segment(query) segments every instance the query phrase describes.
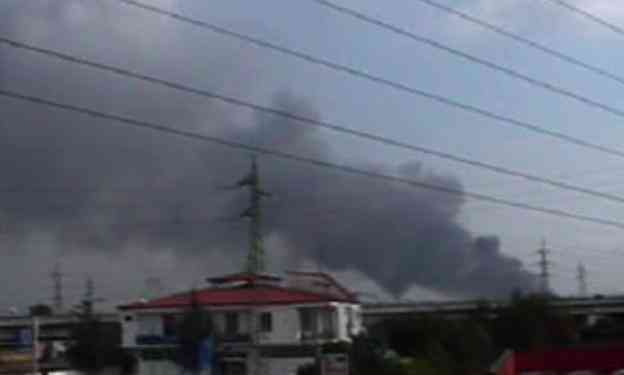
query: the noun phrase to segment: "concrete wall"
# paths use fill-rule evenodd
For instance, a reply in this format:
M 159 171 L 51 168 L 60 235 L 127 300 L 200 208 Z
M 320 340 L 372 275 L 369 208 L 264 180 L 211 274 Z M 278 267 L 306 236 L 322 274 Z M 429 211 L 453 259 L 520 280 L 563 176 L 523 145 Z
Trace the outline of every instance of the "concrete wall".
M 149 360 L 140 360 L 136 375 L 179 375 L 184 374 L 183 370 L 173 362 L 161 360 L 157 361 Z M 208 369 L 200 371 L 199 375 L 211 375 L 211 371 Z M 191 373 L 186 372 L 187 375 Z
M 137 321 L 136 314 L 132 312 L 121 312 L 119 318 L 121 323 L 122 329 L 122 346 L 126 348 L 135 346 L 136 344 L 135 339 L 138 333 Z
M 262 367 L 260 373 L 268 375 L 296 375 L 297 370 L 300 366 L 315 362 L 313 357 L 302 357 L 300 358 L 262 358 L 260 362 Z M 136 375 L 178 375 L 183 374 L 182 369 L 174 363 L 169 361 L 140 361 Z M 199 374 L 204 375 L 211 375 L 210 369 L 205 369 Z
M 276 375 L 296 375 L 297 369 L 301 366 L 310 363 L 314 363 L 314 358 L 311 357 L 307 358 L 271 358 L 263 359 L 265 371 L 264 374 Z
M 271 332 L 264 332 L 260 334 L 261 343 L 274 344 L 285 344 L 298 342 L 299 322 L 299 316 L 298 311 L 290 306 L 279 306 L 277 307 L 265 308 L 259 310 L 258 315 L 262 312 L 272 312 L 272 324 L 273 328 Z
M 259 309 L 257 313 L 268 311 L 273 314 L 273 331 L 269 333 L 261 333 L 262 343 L 271 344 L 291 344 L 300 342 L 301 328 L 298 307 L 292 306 L 282 306 Z M 344 303 L 332 303 L 335 309 L 333 321 L 333 328 L 338 340 L 348 341 L 350 339 L 349 324 L 349 309 L 352 309 L 352 317 L 353 315 L 351 333 L 357 333 L 362 331 L 362 319 L 357 317 L 361 315 L 359 307 L 356 305 Z M 320 327 L 321 319 L 318 315 L 318 323 Z
M 152 314 L 139 315 L 136 323 L 137 335 L 144 335 L 163 336 L 163 319 L 161 314 Z

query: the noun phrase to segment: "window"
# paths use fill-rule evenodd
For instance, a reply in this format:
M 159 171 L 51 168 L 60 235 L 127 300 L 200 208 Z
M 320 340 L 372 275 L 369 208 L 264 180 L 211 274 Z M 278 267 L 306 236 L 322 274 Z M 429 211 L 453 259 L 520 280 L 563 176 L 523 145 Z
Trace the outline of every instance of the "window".
M 179 319 L 178 316 L 172 314 L 168 314 L 163 316 L 163 332 L 164 336 L 169 337 L 175 337 L 177 334 L 178 327 L 179 323 Z
M 239 317 L 238 313 L 234 312 L 229 312 L 225 314 L 225 334 L 228 335 L 235 335 L 239 333 Z
M 311 309 L 299 309 L 301 332 L 316 332 L 317 328 L 317 323 L 315 311 Z
M 137 318 L 138 326 L 138 335 L 158 336 L 162 335 L 163 331 L 163 327 L 162 318 L 157 315 L 144 315 Z
M 350 335 L 354 335 L 358 333 L 359 332 L 360 324 L 360 311 L 354 307 L 347 307 L 347 333 Z
M 320 334 L 327 338 L 331 337 L 333 338 L 335 334 L 335 310 L 331 309 L 324 309 L 320 311 Z
M 272 330 L 272 314 L 269 312 L 262 312 L 260 316 L 260 331 L 263 332 L 271 332 Z
M 355 331 L 355 314 L 354 309 L 350 307 L 346 307 L 347 319 L 347 333 L 348 335 L 352 335 Z

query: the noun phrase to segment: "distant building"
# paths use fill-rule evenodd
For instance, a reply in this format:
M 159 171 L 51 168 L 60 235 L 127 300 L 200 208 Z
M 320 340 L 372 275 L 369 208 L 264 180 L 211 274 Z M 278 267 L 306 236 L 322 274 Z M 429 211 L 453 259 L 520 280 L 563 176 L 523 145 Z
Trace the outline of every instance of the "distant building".
M 322 273 L 288 272 L 285 280 L 274 276 L 243 273 L 208 279 L 212 286 L 205 289 L 152 299 L 119 307 L 123 330 L 123 346 L 135 352 L 140 361 L 140 365 L 148 372 L 150 366 L 175 366 L 168 360 L 177 347 L 176 330 L 177 324 L 191 305 L 193 297 L 199 306 L 210 313 L 216 333 L 216 364 L 223 375 L 238 374 L 294 374 L 299 366 L 314 361 L 319 345 L 330 342 L 348 341 L 362 330 L 361 309 L 355 295 L 342 286 L 329 275 Z

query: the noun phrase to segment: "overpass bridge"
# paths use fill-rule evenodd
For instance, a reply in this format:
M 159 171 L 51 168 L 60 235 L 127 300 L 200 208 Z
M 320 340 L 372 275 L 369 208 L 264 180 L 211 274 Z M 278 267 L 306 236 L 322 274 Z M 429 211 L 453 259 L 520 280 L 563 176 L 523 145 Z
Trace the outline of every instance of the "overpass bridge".
M 65 358 L 64 351 L 72 340 L 72 333 L 75 326 L 81 322 L 79 317 L 67 314 L 61 315 L 39 316 L 35 318 L 30 316 L 0 316 L 0 375 L 9 374 L 14 375 L 32 373 L 34 365 L 34 354 L 38 360 L 39 373 L 46 374 L 56 371 L 69 370 L 69 365 Z M 119 328 L 119 322 L 117 314 L 96 314 L 95 317 L 101 322 Z M 38 353 L 33 353 L 33 331 L 35 324 L 37 318 L 38 332 Z
M 75 315 L 66 314 L 60 315 L 40 316 L 36 317 L 39 328 L 39 341 L 43 342 L 50 341 L 66 341 L 70 340 L 73 327 L 80 322 L 80 318 Z M 31 316 L 0 316 L 0 347 L 13 347 L 22 344 L 24 332 L 31 330 L 34 326 L 35 322 L 35 318 Z M 104 323 L 116 324 L 119 322 L 117 314 L 96 314 L 95 318 Z
M 496 301 L 476 300 L 466 301 L 430 302 L 407 302 L 369 303 L 363 305 L 363 315 L 365 324 L 369 325 L 388 318 L 405 317 L 434 314 L 439 317 L 454 318 L 461 318 L 486 309 L 490 314 L 495 314 L 502 309 L 509 306 L 509 301 L 500 300 Z M 599 317 L 624 317 L 624 296 L 597 296 L 584 298 L 554 298 L 549 301 L 551 306 L 557 310 L 564 311 L 572 315 L 589 320 Z

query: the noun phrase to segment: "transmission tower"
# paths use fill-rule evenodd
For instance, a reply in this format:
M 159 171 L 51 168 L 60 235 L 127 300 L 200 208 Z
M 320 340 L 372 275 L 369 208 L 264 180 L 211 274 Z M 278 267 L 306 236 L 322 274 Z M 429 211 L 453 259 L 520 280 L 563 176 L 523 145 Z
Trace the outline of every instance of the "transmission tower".
M 99 298 L 95 297 L 95 284 L 93 278 L 89 275 L 86 280 L 85 287 L 85 293 L 80 307 L 81 313 L 88 317 L 93 315 L 94 311 L 94 304 L 97 302 L 102 302 L 106 300 Z
M 577 276 L 579 291 L 579 295 L 582 297 L 587 297 L 588 293 L 587 276 L 587 271 L 585 267 L 582 263 L 579 263 L 578 267 L 577 268 Z
M 88 301 L 93 301 L 94 297 L 94 291 L 95 285 L 94 287 L 94 282 L 91 276 L 87 276 L 86 282 L 85 293 L 84 299 Z
M 252 273 L 261 273 L 265 271 L 265 258 L 261 229 L 261 202 L 263 198 L 270 196 L 270 194 L 262 190 L 260 183 L 259 172 L 255 156 L 252 160 L 251 170 L 248 175 L 237 183 L 237 187 L 249 189 L 249 207 L 242 213 L 241 217 L 246 218 L 250 220 L 249 229 L 249 251 L 246 264 L 246 271 Z
M 550 251 L 546 246 L 546 240 L 542 240 L 542 243 L 540 248 L 537 252 L 540 257 L 539 263 L 538 263 L 540 270 L 539 276 L 540 280 L 540 289 L 541 293 L 545 295 L 549 294 L 550 290 L 550 268 L 551 264 L 548 258 Z
M 64 307 L 63 294 L 63 282 L 62 282 L 64 275 L 61 270 L 59 263 L 57 263 L 54 268 L 51 274 L 52 279 L 53 283 L 54 294 L 53 296 L 54 312 L 58 314 L 62 312 Z

